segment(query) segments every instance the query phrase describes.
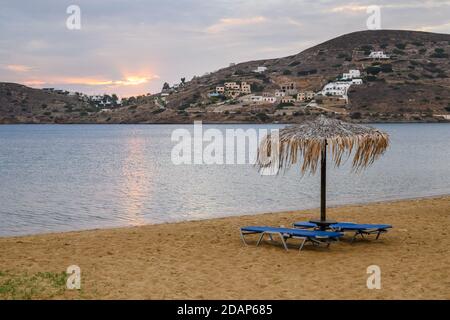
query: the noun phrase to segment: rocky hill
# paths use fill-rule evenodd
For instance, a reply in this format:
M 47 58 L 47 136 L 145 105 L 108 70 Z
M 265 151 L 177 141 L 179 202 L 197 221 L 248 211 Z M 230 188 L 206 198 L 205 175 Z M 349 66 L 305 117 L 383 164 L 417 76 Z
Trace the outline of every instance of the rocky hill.
M 450 35 L 412 31 L 379 30 L 356 32 L 341 36 L 308 49 L 298 54 L 282 58 L 246 62 L 227 67 L 200 77 L 196 77 L 175 89 L 167 90 L 165 94 L 160 94 L 144 97 L 130 105 L 105 113 L 89 109 L 89 105 L 75 101 L 69 97 L 54 97 L 35 89 L 9 84 L 0 84 L 0 122 L 28 122 L 32 119 L 41 122 L 154 123 L 167 123 L 190 122 L 194 119 L 202 119 L 207 122 L 297 122 L 314 113 L 324 112 L 337 117 L 361 121 L 442 121 L 446 115 L 450 115 Z M 226 82 L 248 82 L 255 94 L 272 94 L 284 83 L 293 82 L 300 91 L 311 90 L 317 92 L 326 84 L 351 69 L 361 70 L 364 84 L 350 86 L 347 105 L 338 107 L 330 106 L 316 108 L 298 104 L 298 112 L 284 113 L 283 107 L 278 104 L 255 105 L 238 107 L 236 99 L 220 99 L 207 95 Z M 378 60 L 367 58 L 371 51 L 382 51 L 390 55 L 389 59 Z M 258 67 L 266 67 L 266 71 L 259 73 L 252 71 Z M 228 105 L 233 111 L 216 112 Z
M 156 119 L 156 113 L 151 113 L 155 108 L 152 98 L 148 102 L 145 98 L 134 99 L 134 103 L 126 107 L 116 108 L 110 110 L 101 108 L 86 99 L 84 95 L 72 93 L 61 90 L 53 90 L 51 91 L 31 88 L 23 85 L 12 83 L 0 83 L 0 124 L 27 123 L 140 123 Z

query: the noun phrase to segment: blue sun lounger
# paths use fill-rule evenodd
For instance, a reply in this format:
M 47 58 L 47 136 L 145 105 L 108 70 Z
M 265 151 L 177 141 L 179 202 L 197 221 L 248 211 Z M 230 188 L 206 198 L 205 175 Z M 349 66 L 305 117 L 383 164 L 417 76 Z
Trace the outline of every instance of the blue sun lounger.
M 380 235 L 387 232 L 393 226 L 385 224 L 359 224 L 348 222 L 343 222 L 330 225 L 330 230 L 338 232 L 355 232 L 351 241 L 352 243 L 356 238 L 359 234 L 363 239 L 365 235 L 377 234 L 376 239 L 379 239 Z M 319 227 L 315 224 L 310 222 L 298 222 L 293 224 L 294 227 L 302 230 L 311 229 L 316 229 Z
M 308 241 L 316 245 L 325 244 L 329 246 L 331 242 L 337 241 L 343 234 L 339 232 L 322 231 L 308 230 L 304 230 L 292 228 L 273 227 L 255 226 L 249 226 L 240 228 L 240 233 L 242 242 L 246 245 L 245 236 L 251 234 L 261 234 L 257 242 L 256 247 L 260 244 L 266 234 L 273 242 L 273 235 L 277 235 L 280 239 L 285 249 L 288 250 L 286 240 L 291 238 L 300 239 L 302 240 L 299 249 L 300 252 L 303 248 L 304 244 Z

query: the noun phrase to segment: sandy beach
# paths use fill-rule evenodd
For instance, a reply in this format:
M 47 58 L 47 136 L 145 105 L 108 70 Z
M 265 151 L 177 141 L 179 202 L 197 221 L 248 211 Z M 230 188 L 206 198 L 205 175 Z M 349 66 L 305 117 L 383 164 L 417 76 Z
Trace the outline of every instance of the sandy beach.
M 134 227 L 7 238 L 0 238 L 0 298 L 24 298 L 13 285 L 25 287 L 24 281 L 34 281 L 34 286 L 25 298 L 84 299 L 319 299 L 450 299 L 449 255 L 450 239 L 450 196 L 337 207 L 329 209 L 328 217 L 336 220 L 391 224 L 395 227 L 377 241 L 360 240 L 351 245 L 347 238 L 327 249 L 308 246 L 300 253 L 293 247 L 288 253 L 280 247 L 265 242 L 261 247 L 243 246 L 239 238 L 238 227 L 246 225 L 288 226 L 295 221 L 301 221 L 318 216 L 318 210 L 273 213 L 199 221 Z M 64 282 L 59 281 L 57 289 L 36 284 L 40 280 L 64 272 L 69 265 L 78 265 L 81 269 L 81 291 L 63 290 Z M 381 290 L 369 290 L 366 286 L 368 265 L 378 265 L 381 269 Z

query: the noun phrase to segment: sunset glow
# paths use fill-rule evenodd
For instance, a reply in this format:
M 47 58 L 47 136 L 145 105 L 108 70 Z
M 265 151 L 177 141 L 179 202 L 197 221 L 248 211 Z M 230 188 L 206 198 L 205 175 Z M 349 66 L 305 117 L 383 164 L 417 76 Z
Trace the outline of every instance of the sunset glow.
M 42 77 L 46 80 L 32 79 L 26 79 L 21 82 L 28 86 L 41 88 L 44 87 L 51 87 L 82 86 L 84 91 L 96 93 L 117 93 L 121 96 L 125 96 L 138 95 L 150 91 L 145 88 L 151 80 L 159 79 L 159 75 L 149 75 L 145 76 L 139 75 L 128 75 L 120 79 L 112 80 L 99 77 Z
M 157 79 L 158 78 L 157 74 L 152 76 L 128 76 L 123 79 L 115 80 L 110 80 L 98 78 L 67 78 L 57 79 L 56 82 L 67 84 L 75 84 L 91 86 L 132 86 L 144 84 L 148 82 L 153 79 Z

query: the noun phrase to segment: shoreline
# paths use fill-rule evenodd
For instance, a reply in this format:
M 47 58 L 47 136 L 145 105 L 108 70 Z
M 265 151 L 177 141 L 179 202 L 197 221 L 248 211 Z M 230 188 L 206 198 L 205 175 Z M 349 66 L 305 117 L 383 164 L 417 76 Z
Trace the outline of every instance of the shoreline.
M 0 126 L 17 125 L 191 125 L 195 121 L 202 121 L 203 124 L 208 125 L 237 125 L 241 124 L 254 125 L 294 125 L 299 122 L 257 122 L 235 121 L 226 122 L 216 121 L 205 121 L 201 119 L 189 119 L 192 121 L 168 122 L 107 122 L 109 123 L 101 122 L 68 122 L 64 123 L 52 122 L 20 122 L 14 123 L 4 122 L 0 122 Z M 411 120 L 405 121 L 353 121 L 353 123 L 360 124 L 421 124 L 450 124 L 450 120 L 442 119 L 433 121 L 422 120 L 410 121 Z
M 299 253 L 296 240 L 291 240 L 290 250 L 286 252 L 281 246 L 267 243 L 255 248 L 253 239 L 249 237 L 250 246 L 244 246 L 239 239 L 239 227 L 250 225 L 288 226 L 295 221 L 304 221 L 318 216 L 318 209 L 228 217 L 206 220 L 60 233 L 4 238 L 0 238 L 0 284 L 14 282 L 24 286 L 25 280 L 45 275 L 42 282 L 64 273 L 68 266 L 79 265 L 82 276 L 82 288 L 78 292 L 64 289 L 65 281 L 55 282 L 64 285 L 57 290 L 52 286 L 32 283 L 37 286 L 30 298 L 37 299 L 408 299 L 450 299 L 450 283 L 448 279 L 450 216 L 450 195 L 438 197 L 419 198 L 329 208 L 328 216 L 334 220 L 364 223 L 382 223 L 394 225 L 392 229 L 378 240 L 359 240 L 352 244 L 346 238 L 328 248 L 319 248 L 309 244 Z M 370 290 L 366 288 L 367 268 L 371 265 L 378 265 L 382 272 L 382 290 Z M 0 299 L 21 298 L 16 293 L 0 292 Z
M 98 227 L 87 229 L 78 229 L 63 231 L 42 232 L 19 235 L 12 235 L 0 236 L 0 239 L 19 238 L 34 236 L 39 236 L 56 235 L 73 233 L 84 232 L 89 232 L 103 230 L 113 230 L 127 228 L 136 228 L 149 226 L 168 225 L 172 225 L 193 222 L 214 221 L 214 220 L 231 218 L 248 217 L 252 217 L 269 214 L 283 214 L 302 211 L 320 210 L 320 207 L 309 207 L 305 208 L 300 208 L 268 212 L 265 211 L 248 213 L 244 213 L 236 215 L 226 215 L 209 218 L 202 218 L 198 219 L 174 221 L 155 223 L 147 223 L 140 225 L 131 225 Z M 365 205 L 387 204 L 391 203 L 395 204 L 396 202 L 420 200 L 445 198 L 450 196 L 450 194 L 440 194 L 436 195 L 424 196 L 417 197 L 413 196 L 404 198 L 395 198 L 383 200 L 362 202 L 349 203 L 332 205 L 327 205 L 327 209 L 336 209 L 342 207 L 350 207 Z

